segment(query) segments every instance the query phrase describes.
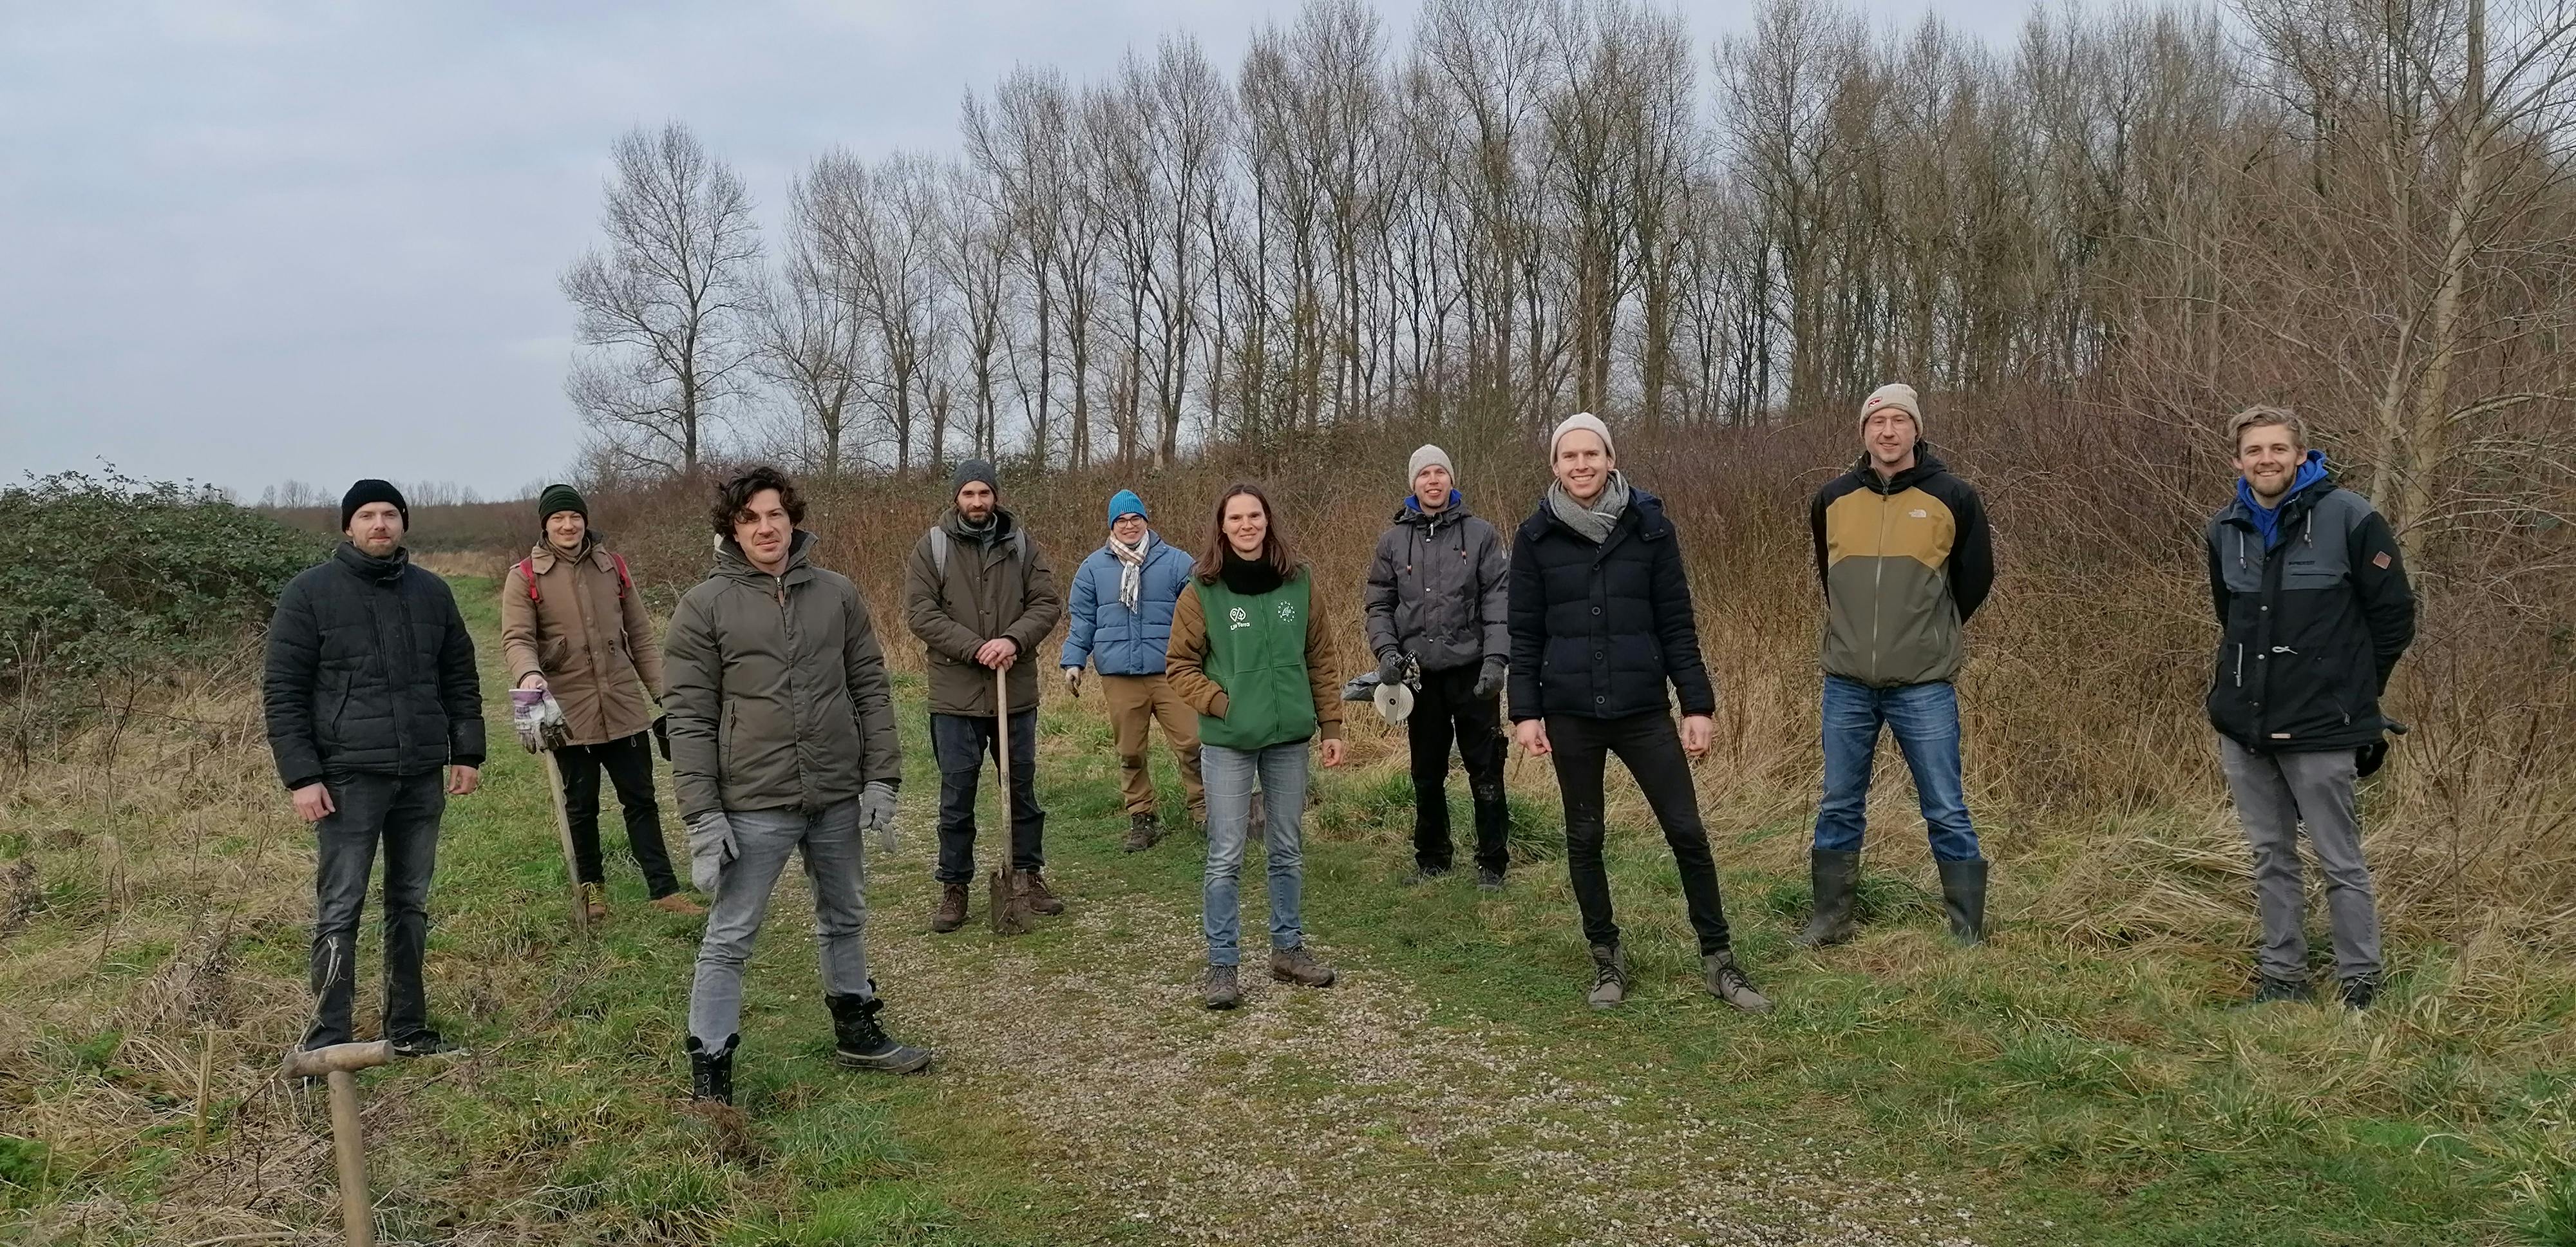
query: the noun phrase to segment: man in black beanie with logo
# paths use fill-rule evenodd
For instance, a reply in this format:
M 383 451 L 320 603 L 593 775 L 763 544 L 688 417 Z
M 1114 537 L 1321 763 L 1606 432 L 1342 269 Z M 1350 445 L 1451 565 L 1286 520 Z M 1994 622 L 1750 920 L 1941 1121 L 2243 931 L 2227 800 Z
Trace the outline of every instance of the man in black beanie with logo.
M 409 515 L 402 494 L 387 481 L 368 479 L 353 484 L 340 506 L 344 540 L 327 561 L 296 576 L 281 594 L 269 629 L 263 683 L 264 715 L 275 764 L 299 816 L 315 826 L 317 912 L 309 968 L 317 1009 L 304 1046 L 318 1048 L 351 1041 L 356 945 L 369 876 L 381 845 L 384 862 L 384 1036 L 405 1056 L 451 1050 L 427 1023 L 423 965 L 427 927 L 426 903 L 445 800 L 474 792 L 484 756 L 484 730 L 474 645 L 445 581 L 411 565 L 402 543 Z

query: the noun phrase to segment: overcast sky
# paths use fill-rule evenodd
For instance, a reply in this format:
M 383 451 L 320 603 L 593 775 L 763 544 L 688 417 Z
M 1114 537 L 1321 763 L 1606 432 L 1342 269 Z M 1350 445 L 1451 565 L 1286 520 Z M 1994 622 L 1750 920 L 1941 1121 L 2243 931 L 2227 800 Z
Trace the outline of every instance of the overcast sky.
M 1229 69 L 1259 23 L 1294 19 L 1297 0 L 775 0 L 696 3 L 406 4 L 0 0 L 0 480 L 110 461 L 133 476 L 209 481 L 247 494 L 293 477 L 338 490 L 356 476 L 452 481 L 498 497 L 563 473 L 582 432 L 560 386 L 573 341 L 556 274 L 592 241 L 610 141 L 629 126 L 681 119 L 742 173 L 772 220 L 791 172 L 834 143 L 871 159 L 898 148 L 953 151 L 959 100 L 1022 61 L 1056 63 L 1076 82 L 1106 74 L 1125 50 L 1187 28 Z M 1934 10 L 1964 32 L 2008 41 L 2029 9 L 2025 0 L 1869 0 L 1876 21 L 1908 24 Z M 1747 0 L 1680 5 L 1702 47 L 1747 22 Z M 1405 40 L 1417 0 L 1380 0 L 1392 37 Z

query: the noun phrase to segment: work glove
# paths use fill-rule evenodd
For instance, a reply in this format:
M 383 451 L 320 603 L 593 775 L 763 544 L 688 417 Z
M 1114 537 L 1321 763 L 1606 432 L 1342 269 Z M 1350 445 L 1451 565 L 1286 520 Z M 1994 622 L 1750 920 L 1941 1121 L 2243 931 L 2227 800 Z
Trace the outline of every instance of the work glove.
M 897 847 L 896 817 L 898 805 L 896 785 L 888 781 L 878 780 L 868 782 L 860 795 L 858 825 L 860 830 L 876 832 L 876 847 L 883 852 L 893 852 Z
M 1498 695 L 1504 686 L 1506 675 L 1506 661 L 1501 655 L 1485 657 L 1470 694 L 1479 701 Z
M 699 891 L 711 895 L 715 893 L 725 867 L 738 856 L 738 845 L 728 817 L 722 810 L 713 810 L 689 821 L 688 839 L 693 883 Z
M 1379 653 L 1378 683 L 1388 685 L 1402 682 L 1405 678 L 1406 658 L 1400 650 L 1391 648 Z
M 1070 694 L 1078 698 L 1080 694 L 1080 687 L 1083 668 L 1079 666 L 1067 666 L 1062 668 L 1064 681 Z
M 513 689 L 511 693 L 513 729 L 523 747 L 532 753 L 561 748 L 569 743 L 569 730 L 560 706 L 548 689 L 541 687 L 532 689 Z
M 671 754 L 667 714 L 660 714 L 652 721 L 649 728 L 660 756 L 666 762 L 670 760 Z

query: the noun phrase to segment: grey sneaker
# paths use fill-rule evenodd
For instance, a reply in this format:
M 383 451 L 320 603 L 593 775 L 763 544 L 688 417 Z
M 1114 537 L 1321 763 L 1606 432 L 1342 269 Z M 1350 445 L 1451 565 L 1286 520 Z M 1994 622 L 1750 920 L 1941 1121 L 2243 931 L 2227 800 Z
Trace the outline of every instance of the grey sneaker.
M 2364 975 L 2342 980 L 2339 987 L 2341 1001 L 2350 1010 L 2358 1012 L 2368 1010 L 2374 1003 L 2382 985 L 2377 977 Z
M 1602 1010 L 1616 1007 L 1623 1002 L 1627 983 L 1627 974 L 1623 947 L 1595 945 L 1590 948 L 1596 969 L 1595 982 L 1586 996 L 1591 1008 Z
M 1451 873 L 1451 868 L 1435 868 L 1418 866 L 1401 878 L 1400 882 L 1403 886 L 1412 887 L 1431 883 L 1446 877 Z
M 1302 946 L 1273 952 L 1270 961 L 1270 973 L 1275 980 L 1312 987 L 1330 986 L 1335 980 L 1335 973 L 1332 968 L 1317 961 Z
M 1498 892 L 1504 889 L 1505 881 L 1505 873 L 1500 870 L 1481 867 L 1478 871 L 1477 885 L 1480 890 L 1487 892 Z
M 2257 987 L 2252 997 L 2230 1007 L 2234 1010 L 2245 1010 L 2282 1002 L 2309 1003 L 2313 1001 L 2313 995 L 2308 983 L 2263 975 L 2258 978 Z
M 1719 999 L 1739 1010 L 1758 1014 L 1772 1011 L 1773 1003 L 1758 991 L 1741 970 L 1731 952 L 1703 956 L 1708 991 Z
M 1228 1010 L 1239 1006 L 1241 997 L 1236 966 L 1209 965 L 1203 984 L 1203 998 L 1205 1006 L 1212 1010 Z

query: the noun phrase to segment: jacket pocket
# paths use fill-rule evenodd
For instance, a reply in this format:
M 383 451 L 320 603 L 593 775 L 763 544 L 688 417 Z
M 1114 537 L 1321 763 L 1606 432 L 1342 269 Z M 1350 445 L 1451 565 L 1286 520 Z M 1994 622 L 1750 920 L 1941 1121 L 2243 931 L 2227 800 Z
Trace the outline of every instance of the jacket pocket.
M 733 745 L 737 715 L 737 703 L 731 699 L 724 701 L 719 721 L 718 748 L 719 775 L 729 777 L 733 775 Z

